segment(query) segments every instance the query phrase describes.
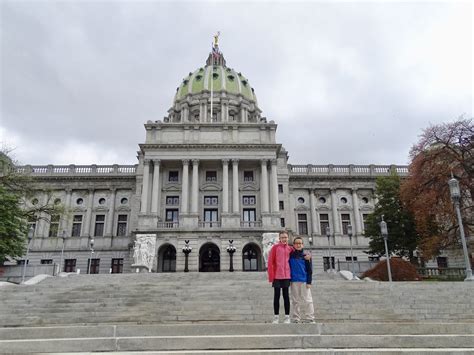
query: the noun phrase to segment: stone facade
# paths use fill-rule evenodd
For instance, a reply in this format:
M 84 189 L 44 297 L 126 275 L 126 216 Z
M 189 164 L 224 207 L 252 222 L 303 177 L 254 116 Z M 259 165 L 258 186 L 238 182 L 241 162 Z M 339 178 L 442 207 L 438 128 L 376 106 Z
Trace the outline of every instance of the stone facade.
M 140 146 L 137 165 L 87 166 L 24 166 L 19 169 L 32 175 L 38 189 L 38 197 L 26 203 L 62 203 L 69 212 L 56 221 L 46 217 L 35 222 L 35 236 L 30 245 L 29 264 L 52 263 L 60 264 L 63 271 L 88 270 L 92 254 L 91 272 L 132 272 L 137 242 L 141 235 L 155 236 L 155 249 L 151 272 L 184 271 L 186 257 L 182 250 L 187 240 L 192 250 L 187 258 L 189 271 L 225 271 L 229 269 L 230 255 L 226 251 L 231 239 L 236 250 L 233 256 L 234 270 L 264 270 L 262 235 L 286 228 L 293 235 L 303 235 L 305 248 L 312 251 L 314 268 L 318 271 L 324 268 L 323 258 L 328 256 L 330 246 L 332 258 L 345 261 L 350 255 L 350 245 L 346 230 L 349 223 L 353 228 L 353 252 L 359 261 L 367 261 L 369 257 L 365 252 L 369 242 L 364 236 L 364 217 L 374 210 L 375 177 L 389 175 L 392 170 L 403 176 L 408 172 L 406 166 L 381 165 L 289 165 L 287 152 L 276 140 L 277 123 L 261 116 L 253 89 L 241 74 L 226 67 L 222 54 L 209 55 L 206 66 L 189 74 L 178 89 L 173 106 L 162 121 L 149 121 L 145 124 L 146 138 Z M 325 232 L 327 224 L 332 232 L 328 242 Z M 95 243 L 91 255 L 91 238 Z

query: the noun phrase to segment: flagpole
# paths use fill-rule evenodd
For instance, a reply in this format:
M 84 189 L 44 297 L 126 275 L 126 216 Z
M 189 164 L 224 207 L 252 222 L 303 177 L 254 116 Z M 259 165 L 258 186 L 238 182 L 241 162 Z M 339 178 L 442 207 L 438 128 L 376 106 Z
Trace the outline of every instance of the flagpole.
M 211 58 L 212 58 L 211 63 L 211 72 L 210 76 L 211 84 L 211 93 L 210 106 L 211 104 L 210 113 L 210 118 L 208 122 L 212 122 L 213 118 L 213 76 L 214 58 L 214 54 L 212 51 Z

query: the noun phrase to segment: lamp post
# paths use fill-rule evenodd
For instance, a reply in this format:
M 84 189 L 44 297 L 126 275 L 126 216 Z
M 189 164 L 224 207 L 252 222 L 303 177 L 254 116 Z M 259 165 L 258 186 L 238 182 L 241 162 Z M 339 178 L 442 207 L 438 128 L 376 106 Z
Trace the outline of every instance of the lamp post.
M 233 245 L 233 240 L 229 240 L 229 244 L 226 250 L 229 254 L 230 258 L 230 263 L 229 272 L 233 272 L 234 271 L 233 264 L 233 255 L 236 251 L 236 249 Z
M 29 249 L 32 238 L 33 240 L 34 234 L 34 229 L 33 225 L 31 225 L 28 231 L 27 237 L 28 239 L 26 254 L 26 256 L 24 262 L 22 276 L 21 283 L 22 285 L 25 281 L 26 271 L 28 260 Z
M 353 253 L 352 236 L 353 236 L 352 225 L 348 224 L 350 225 L 347 225 L 347 231 L 349 238 L 350 242 L 351 258 L 352 277 L 352 280 L 356 280 L 355 273 L 354 264 Z
M 381 233 L 383 237 L 385 246 L 385 249 L 387 261 L 387 268 L 389 280 L 390 284 L 392 281 L 391 269 L 390 264 L 390 256 L 389 254 L 387 240 L 388 242 L 388 230 L 386 222 L 383 219 L 383 214 L 382 216 L 382 220 L 380 223 L 380 227 Z
M 188 257 L 192 250 L 192 249 L 189 245 L 189 240 L 185 240 L 185 245 L 182 249 L 182 251 L 185 255 L 185 265 L 184 272 L 189 272 L 188 265 Z
M 326 231 L 325 231 L 327 239 L 328 239 L 328 251 L 329 257 L 328 255 L 329 265 L 329 272 L 332 272 L 332 262 L 331 255 L 330 240 L 331 234 L 330 227 L 329 224 L 326 228 Z
M 62 272 L 62 267 L 64 251 L 66 235 L 66 231 L 64 230 L 63 229 L 61 237 L 62 241 L 62 247 L 60 260 L 59 269 L 59 273 Z
M 94 253 L 94 238 L 91 238 L 89 242 L 91 251 L 90 257 L 89 261 L 88 274 L 91 274 L 91 267 L 92 257 Z
M 460 205 L 461 195 L 459 183 L 457 179 L 452 176 L 448 183 L 449 185 L 451 197 L 454 204 L 459 226 L 464 256 L 465 259 L 466 275 L 465 281 L 474 281 L 471 267 L 468 255 L 467 245 L 466 243 L 464 231 L 460 209 Z

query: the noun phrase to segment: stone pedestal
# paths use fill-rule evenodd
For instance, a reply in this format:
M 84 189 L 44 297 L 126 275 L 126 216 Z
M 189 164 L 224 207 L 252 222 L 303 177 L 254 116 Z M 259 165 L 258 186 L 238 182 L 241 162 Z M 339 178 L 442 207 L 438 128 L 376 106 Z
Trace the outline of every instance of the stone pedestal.
M 138 265 L 134 264 L 132 265 L 131 266 L 132 272 L 139 273 L 146 273 L 151 272 L 151 269 L 144 265 Z

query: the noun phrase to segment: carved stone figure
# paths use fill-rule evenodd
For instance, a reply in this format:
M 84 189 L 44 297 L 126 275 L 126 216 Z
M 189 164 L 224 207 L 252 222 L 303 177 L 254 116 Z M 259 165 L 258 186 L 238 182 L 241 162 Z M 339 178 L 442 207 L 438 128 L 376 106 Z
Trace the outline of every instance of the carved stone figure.
M 146 267 L 150 273 L 151 271 L 155 255 L 156 235 L 154 234 L 140 234 L 136 236 L 136 240 L 134 246 L 134 262 L 132 267 Z
M 269 252 L 273 245 L 277 243 L 278 243 L 279 233 L 263 233 L 262 237 L 263 253 L 265 266 L 267 269 L 268 263 L 268 258 Z

